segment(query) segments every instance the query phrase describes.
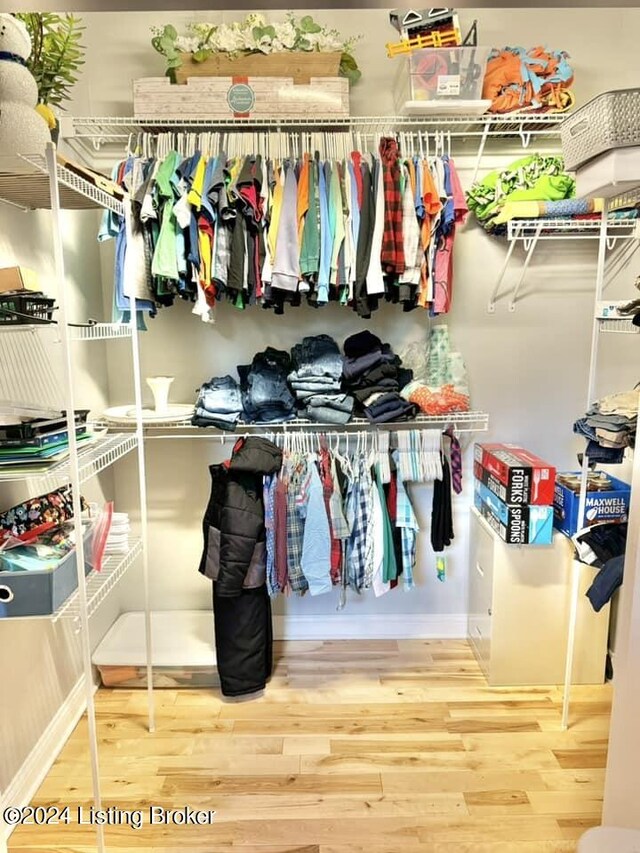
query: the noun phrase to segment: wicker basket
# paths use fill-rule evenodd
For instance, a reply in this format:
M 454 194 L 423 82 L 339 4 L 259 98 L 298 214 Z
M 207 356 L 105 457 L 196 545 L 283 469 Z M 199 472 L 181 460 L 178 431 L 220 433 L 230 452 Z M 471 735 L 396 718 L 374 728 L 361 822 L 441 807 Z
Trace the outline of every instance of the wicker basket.
M 223 53 L 213 54 L 202 62 L 196 62 L 190 57 L 185 59 L 183 65 L 175 70 L 175 81 L 182 85 L 189 77 L 277 77 L 292 78 L 295 84 L 309 84 L 311 78 L 326 77 L 338 77 L 342 52 L 314 52 L 286 52 L 270 54 L 255 53 L 233 58 Z
M 564 121 L 561 127 L 561 136 L 566 169 L 572 171 L 577 169 L 593 158 L 613 149 L 640 145 L 640 87 L 603 93 L 585 105 Z
M 56 300 L 45 297 L 42 293 L 22 290 L 7 292 L 0 294 L 0 326 L 15 325 L 51 323 Z

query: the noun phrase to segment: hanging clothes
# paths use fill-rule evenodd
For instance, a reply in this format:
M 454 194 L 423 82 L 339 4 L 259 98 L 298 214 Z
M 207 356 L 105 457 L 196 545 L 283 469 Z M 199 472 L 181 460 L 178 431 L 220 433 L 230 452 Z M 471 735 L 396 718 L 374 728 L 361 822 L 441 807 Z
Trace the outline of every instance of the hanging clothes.
M 110 213 L 99 238 L 117 237 L 115 285 L 117 311 L 128 311 L 128 298 L 135 295 L 141 309 L 153 314 L 159 306 L 172 306 L 177 296 L 195 303 L 193 313 L 205 322 L 214 322 L 216 304 L 224 299 L 240 310 L 256 303 L 282 314 L 286 305 L 300 306 L 303 296 L 315 308 L 333 301 L 350 307 L 365 319 L 378 308 L 381 298 L 402 305 L 405 311 L 424 306 L 433 316 L 450 311 L 453 281 L 453 253 L 456 225 L 462 223 L 468 211 L 453 160 L 447 156 L 432 158 L 405 157 L 394 137 L 384 137 L 375 156 L 354 151 L 344 159 L 325 159 L 305 153 L 296 158 L 270 159 L 254 153 L 231 157 L 223 150 L 205 153 L 199 148 L 186 156 L 174 147 L 163 156 L 143 157 L 131 155 L 114 169 L 114 180 L 129 192 L 122 218 Z

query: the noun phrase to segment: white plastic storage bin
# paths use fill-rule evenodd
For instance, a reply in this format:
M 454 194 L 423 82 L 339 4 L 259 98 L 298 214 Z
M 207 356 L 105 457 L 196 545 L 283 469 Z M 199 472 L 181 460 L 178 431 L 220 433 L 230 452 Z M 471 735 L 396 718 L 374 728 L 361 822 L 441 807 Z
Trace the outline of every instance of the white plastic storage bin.
M 215 657 L 212 610 L 201 611 L 160 611 L 151 613 L 153 679 L 155 688 L 189 688 L 219 686 Z M 144 612 L 129 612 L 121 614 L 93 653 L 92 662 L 99 670 L 103 685 L 107 687 L 134 688 L 147 686 L 145 630 Z
M 450 47 L 417 50 L 412 52 L 401 62 L 396 82 L 396 94 L 397 108 L 401 111 L 408 112 L 415 111 L 432 112 L 485 113 L 491 101 L 482 101 L 482 90 L 487 61 L 491 50 L 486 47 Z
M 635 88 L 606 92 L 596 97 L 567 118 L 561 126 L 561 136 L 565 166 L 568 171 L 574 171 L 595 158 L 615 149 L 627 148 L 640 145 L 640 88 Z
M 622 148 L 608 152 L 596 158 L 577 170 L 576 175 L 576 193 L 577 197 L 611 198 L 625 193 L 640 186 L 640 145 L 635 147 Z

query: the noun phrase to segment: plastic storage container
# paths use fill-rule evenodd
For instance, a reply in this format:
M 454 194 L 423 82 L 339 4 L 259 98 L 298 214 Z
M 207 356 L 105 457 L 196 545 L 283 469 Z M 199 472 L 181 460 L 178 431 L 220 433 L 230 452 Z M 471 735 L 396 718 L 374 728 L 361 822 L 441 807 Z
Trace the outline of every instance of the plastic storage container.
M 576 195 L 581 198 L 610 198 L 624 194 L 640 186 L 640 145 L 611 150 L 595 158 L 579 168 L 576 173 Z
M 213 616 L 211 610 L 193 611 L 174 611 L 153 612 L 151 621 L 153 676 L 154 687 L 163 688 L 186 688 L 219 686 L 213 630 Z M 112 687 L 133 688 L 147 686 L 145 628 L 144 612 L 128 612 L 120 615 L 93 653 L 92 662 L 97 666 L 104 686 Z
M 55 308 L 55 300 L 46 297 L 40 293 L 34 293 L 24 290 L 19 291 L 5 292 L 0 294 L 0 325 L 18 325 L 46 323 L 51 322 Z
M 482 101 L 482 90 L 487 61 L 491 50 L 486 47 L 452 47 L 416 50 L 411 53 L 400 66 L 396 84 L 397 109 L 405 111 L 480 113 L 486 112 L 492 101 Z
M 614 149 L 640 146 L 640 87 L 607 92 L 596 97 L 567 118 L 561 126 L 561 137 L 566 170 L 573 171 L 578 169 L 592 159 Z
M 0 618 L 44 616 L 52 616 L 77 588 L 76 549 L 69 553 L 52 569 L 40 571 L 0 571 Z M 91 572 L 93 524 L 84 535 L 85 565 L 85 576 Z M 3 560 L 0 556 L 0 568 Z

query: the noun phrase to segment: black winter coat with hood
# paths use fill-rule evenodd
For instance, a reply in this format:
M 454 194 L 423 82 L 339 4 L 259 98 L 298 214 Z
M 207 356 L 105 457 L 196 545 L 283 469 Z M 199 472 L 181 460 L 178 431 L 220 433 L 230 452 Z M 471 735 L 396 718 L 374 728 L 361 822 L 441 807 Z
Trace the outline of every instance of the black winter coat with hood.
M 204 547 L 199 570 L 213 581 L 213 600 L 217 663 L 223 694 L 231 697 L 262 690 L 271 673 L 272 641 L 270 603 L 266 588 L 266 559 L 263 490 L 263 477 L 277 472 L 281 467 L 282 453 L 276 445 L 265 439 L 251 436 L 237 441 L 229 463 L 210 466 L 212 490 L 203 521 Z

